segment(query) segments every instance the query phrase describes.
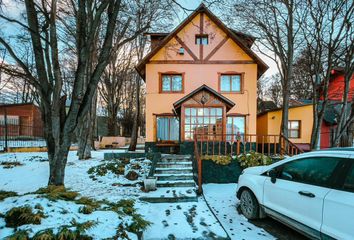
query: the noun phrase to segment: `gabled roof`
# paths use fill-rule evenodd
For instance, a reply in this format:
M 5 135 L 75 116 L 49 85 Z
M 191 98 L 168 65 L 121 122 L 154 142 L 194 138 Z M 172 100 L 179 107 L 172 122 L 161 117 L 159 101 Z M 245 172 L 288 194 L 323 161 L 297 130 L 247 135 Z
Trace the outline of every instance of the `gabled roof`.
M 177 109 L 181 107 L 182 103 L 186 101 L 192 97 L 199 92 L 204 90 L 209 92 L 218 98 L 223 102 L 225 103 L 228 109 L 231 109 L 235 104 L 234 102 L 222 95 L 213 89 L 204 84 L 203 85 L 196 89 L 190 93 L 186 95 L 177 101 L 173 104 L 174 108 Z
M 247 54 L 253 59 L 258 66 L 258 78 L 269 68 L 247 45 L 247 41 L 241 37 L 238 33 L 230 29 L 217 17 L 202 3 L 201 3 L 197 9 L 193 12 L 179 25 L 161 41 L 161 43 L 151 51 L 137 64 L 136 68 L 141 77 L 145 80 L 145 66 L 154 55 L 174 37 L 190 22 L 200 13 L 204 13 L 220 28 Z M 244 36 L 251 37 L 244 34 Z
M 259 116 L 261 116 L 265 114 L 278 111 L 282 110 L 282 107 L 277 107 L 279 108 L 276 108 L 264 111 L 257 114 L 257 118 Z M 289 109 L 298 108 L 309 106 L 314 104 L 310 103 L 306 103 L 305 105 L 305 103 L 301 105 L 289 106 Z

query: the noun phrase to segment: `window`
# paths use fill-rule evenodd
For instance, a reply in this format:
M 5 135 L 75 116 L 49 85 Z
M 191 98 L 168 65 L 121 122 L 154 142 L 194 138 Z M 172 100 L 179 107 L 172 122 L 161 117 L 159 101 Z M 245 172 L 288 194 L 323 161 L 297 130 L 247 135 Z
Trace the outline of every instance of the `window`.
M 183 90 L 183 75 L 181 74 L 161 74 L 161 92 L 182 92 Z
M 20 124 L 20 120 L 19 116 L 15 116 L 7 115 L 6 118 L 6 124 L 11 125 L 18 125 Z M 0 115 L 0 125 L 5 125 L 5 117 L 4 115 Z
M 201 35 L 196 35 L 195 39 L 195 43 L 198 45 L 207 45 L 208 43 L 208 35 L 203 34 Z
M 228 141 L 232 140 L 236 140 L 237 135 L 239 134 L 243 135 L 245 132 L 245 117 L 243 116 L 229 116 L 228 118 L 227 116 L 226 133 L 231 135 L 227 136 L 227 138 Z
M 336 167 L 341 160 L 340 158 L 328 157 L 317 157 L 315 158 L 307 158 L 293 161 L 286 163 L 280 167 L 282 168 L 279 178 L 282 179 L 291 181 L 304 183 L 321 186 L 328 186 L 329 181 Z
M 300 123 L 302 123 L 298 120 L 290 120 L 292 121 L 288 121 L 288 137 L 291 138 L 300 138 Z
M 354 192 L 354 165 L 352 165 L 351 169 L 348 174 L 346 178 L 344 183 L 343 188 L 345 191 Z
M 223 123 L 222 122 L 223 112 L 222 108 L 213 107 L 197 108 L 191 108 L 185 107 L 184 130 L 184 140 L 192 140 L 195 133 L 200 134 L 210 134 L 210 136 L 204 136 L 207 137 L 211 137 L 216 139 L 217 136 L 221 136 L 222 132 L 222 127 Z
M 179 123 L 178 119 L 174 117 L 162 116 L 161 117 L 157 117 L 157 140 L 160 141 L 178 141 L 179 139 Z
M 241 75 L 239 74 L 221 74 L 220 79 L 220 91 L 223 92 L 241 92 Z

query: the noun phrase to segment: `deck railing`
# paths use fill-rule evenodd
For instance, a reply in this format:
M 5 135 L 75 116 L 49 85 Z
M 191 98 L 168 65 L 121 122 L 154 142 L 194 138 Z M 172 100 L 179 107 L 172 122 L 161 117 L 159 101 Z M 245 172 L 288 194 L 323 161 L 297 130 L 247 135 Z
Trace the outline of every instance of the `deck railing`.
M 236 156 L 242 153 L 246 153 L 252 151 L 258 152 L 269 156 L 282 155 L 287 155 L 292 156 L 304 152 L 283 135 L 267 135 L 245 134 L 198 134 L 200 133 L 194 135 L 194 166 L 195 166 L 194 170 L 197 171 L 198 192 L 202 193 L 202 155 L 225 155 Z

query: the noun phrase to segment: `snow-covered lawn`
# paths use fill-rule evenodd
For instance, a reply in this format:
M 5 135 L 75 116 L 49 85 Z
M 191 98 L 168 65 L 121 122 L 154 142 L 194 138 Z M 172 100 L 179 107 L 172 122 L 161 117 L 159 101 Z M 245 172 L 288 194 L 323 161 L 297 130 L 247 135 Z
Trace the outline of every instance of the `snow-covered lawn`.
M 206 201 L 208 202 L 213 211 L 228 233 L 231 239 L 276 239 L 263 230 L 264 229 L 259 228 L 248 222 L 246 218 L 238 213 L 236 209 L 237 208 L 238 200 L 236 197 L 236 192 L 237 184 L 203 184 L 203 190 Z
M 89 197 L 99 201 L 104 200 L 112 204 L 123 199 L 133 199 L 138 213 L 142 215 L 144 219 L 153 223 L 144 232 L 144 239 L 190 239 L 194 238 L 203 239 L 225 239 L 227 235 L 208 207 L 203 197 L 199 197 L 198 202 L 180 203 L 149 203 L 140 201 L 139 197 L 146 195 L 137 183 L 142 181 L 149 170 L 149 161 L 142 159 L 133 160 L 125 166 L 125 172 L 131 170 L 137 161 L 141 167 L 137 171 L 140 175 L 138 179 L 133 181 L 128 180 L 122 175 L 118 176 L 110 172 L 102 176 L 88 174 L 88 170 L 104 163 L 103 158 L 104 151 L 92 152 L 93 159 L 82 161 L 77 160 L 76 152 L 72 151 L 69 155 L 66 169 L 65 186 L 71 190 L 79 193 L 80 197 Z M 119 224 L 128 225 L 133 221 L 129 215 L 121 215 L 104 206 L 97 209 L 90 214 L 79 213 L 79 208 L 84 205 L 75 202 L 62 200 L 52 201 L 44 196 L 32 193 L 42 187 L 46 187 L 49 174 L 49 168 L 46 153 L 8 153 L 0 155 L 0 162 L 19 162 L 24 165 L 6 168 L 0 165 L 0 190 L 17 192 L 20 196 L 10 197 L 0 202 L 0 240 L 13 233 L 13 228 L 5 227 L 3 215 L 12 208 L 28 205 L 37 212 L 36 204 L 40 204 L 43 208 L 43 214 L 47 217 L 42 219 L 41 225 L 23 225 L 18 229 L 32 229 L 32 235 L 37 231 L 50 228 L 55 232 L 63 225 L 70 225 L 73 219 L 80 223 L 88 221 L 95 221 L 95 226 L 89 229 L 86 233 L 96 239 L 101 239 L 111 237 L 115 235 Z M 231 184 L 217 185 L 209 184 L 204 187 L 207 200 L 210 204 L 232 239 L 273 239 L 269 234 L 249 223 L 236 212 L 235 185 Z M 136 234 L 128 233 L 131 239 L 137 239 Z

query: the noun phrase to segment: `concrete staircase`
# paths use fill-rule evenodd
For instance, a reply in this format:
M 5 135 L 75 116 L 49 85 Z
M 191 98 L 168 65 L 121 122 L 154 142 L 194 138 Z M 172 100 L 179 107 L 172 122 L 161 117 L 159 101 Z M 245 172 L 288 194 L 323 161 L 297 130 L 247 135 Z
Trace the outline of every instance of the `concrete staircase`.
M 150 202 L 186 202 L 197 201 L 196 189 L 196 185 L 193 176 L 192 161 L 190 156 L 186 155 L 163 155 L 160 160 L 156 163 L 156 167 L 153 176 L 157 178 L 157 190 L 148 193 L 144 196 L 140 199 Z

